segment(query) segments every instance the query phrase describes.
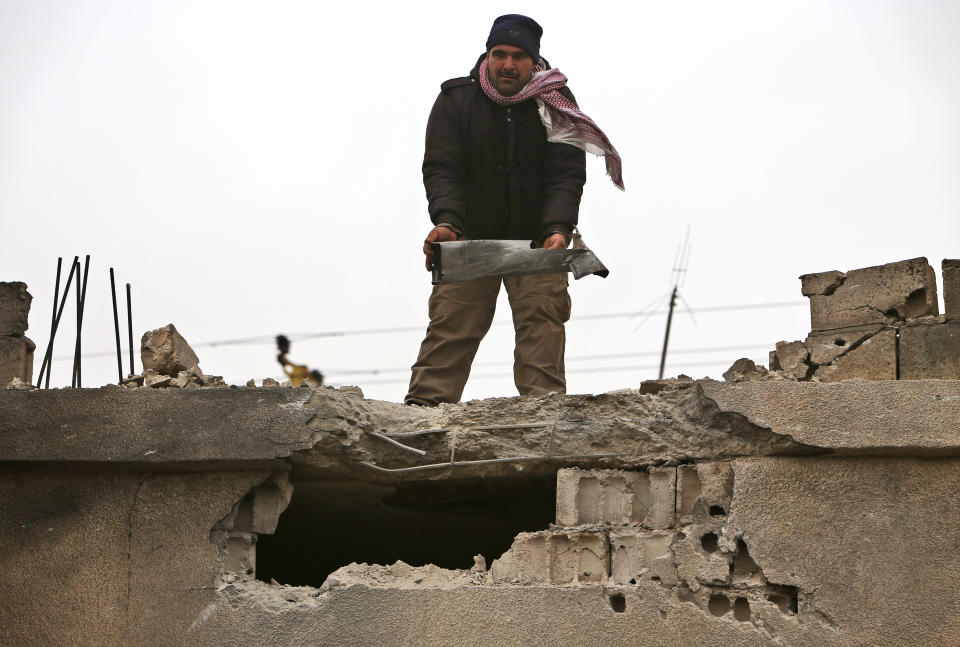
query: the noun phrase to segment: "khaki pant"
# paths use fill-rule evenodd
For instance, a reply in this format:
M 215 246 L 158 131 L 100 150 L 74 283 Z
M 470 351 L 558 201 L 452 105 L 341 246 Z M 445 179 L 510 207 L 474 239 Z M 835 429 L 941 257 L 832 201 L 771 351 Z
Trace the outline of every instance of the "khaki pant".
M 565 347 L 564 323 L 570 318 L 571 301 L 567 290 L 568 276 L 564 273 L 482 279 L 434 286 L 429 302 L 430 321 L 417 361 L 413 366 L 409 390 L 404 402 L 431 406 L 444 402 L 459 402 L 480 342 L 487 332 L 493 319 L 501 281 L 506 286 L 515 328 L 514 380 L 520 395 L 538 395 L 552 392 L 565 393 L 564 351 Z

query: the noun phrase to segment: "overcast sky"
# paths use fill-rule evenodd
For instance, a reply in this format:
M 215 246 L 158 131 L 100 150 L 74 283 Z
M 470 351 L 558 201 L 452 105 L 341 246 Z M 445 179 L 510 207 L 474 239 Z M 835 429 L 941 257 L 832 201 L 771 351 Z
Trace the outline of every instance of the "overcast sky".
M 852 269 L 925 255 L 939 273 L 941 259 L 960 257 L 960 8 L 955 0 L 857 0 L 650 2 L 370 3 L 0 0 L 0 280 L 23 280 L 34 297 L 28 334 L 37 343 L 36 376 L 49 335 L 56 259 L 92 256 L 84 329 L 84 387 L 117 380 L 107 267 L 115 267 L 119 284 L 132 283 L 135 337 L 172 321 L 197 350 L 203 370 L 235 382 L 281 376 L 272 337 L 283 332 L 294 338 L 291 358 L 326 372 L 329 382 L 360 385 L 368 397 L 400 401 L 425 328 L 430 276 L 423 268 L 421 241 L 430 228 L 420 172 L 425 122 L 442 80 L 467 74 L 483 47 L 492 19 L 505 12 L 530 14 L 545 28 L 540 53 L 567 75 L 582 108 L 603 128 L 622 155 L 626 192 L 620 193 L 604 174 L 602 159 L 590 157 L 581 213 L 583 237 L 611 270 L 610 278 L 587 277 L 570 286 L 574 305 L 567 346 L 569 392 L 585 394 L 635 386 L 656 374 L 675 253 L 690 226 L 692 251 L 681 294 L 695 315 L 677 311 L 666 374 L 718 377 L 738 356 L 763 361 L 777 340 L 804 339 L 810 322 L 797 277 L 802 273 Z M 513 395 L 510 311 L 503 297 L 464 398 Z M 52 384 L 69 386 L 75 328 L 72 298 L 57 338 Z M 400 332 L 304 338 L 301 334 L 395 328 Z M 651 316 L 590 319 L 590 315 L 641 312 L 659 305 Z M 710 311 L 717 306 L 785 304 L 761 309 Z M 206 342 L 259 337 L 259 342 L 211 347 Z

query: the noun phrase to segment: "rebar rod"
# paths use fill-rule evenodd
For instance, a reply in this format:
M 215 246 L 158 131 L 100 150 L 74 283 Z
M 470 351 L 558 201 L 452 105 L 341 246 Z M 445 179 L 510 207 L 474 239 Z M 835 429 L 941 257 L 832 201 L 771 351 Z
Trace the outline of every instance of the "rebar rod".
M 110 267 L 109 270 L 114 322 L 115 326 L 115 331 L 116 347 L 118 367 L 118 384 L 122 384 L 123 380 L 122 368 L 122 355 L 120 337 L 118 316 L 116 292 L 115 285 L 114 268 Z
M 397 473 L 427 470 L 431 469 L 448 468 L 455 466 L 489 464 L 517 462 L 540 460 L 546 460 L 546 456 L 522 456 L 502 458 L 438 463 L 402 468 L 385 468 L 369 463 L 360 461 L 359 464 L 380 472 Z M 627 455 L 627 453 L 612 453 L 608 454 L 590 454 L 556 457 L 552 460 L 558 461 L 617 457 Z
M 62 257 L 58 257 L 55 284 L 55 288 L 52 303 L 52 312 L 50 330 L 50 338 L 52 338 L 56 319 L 57 305 L 59 298 L 59 290 L 62 267 Z M 38 378 L 37 388 L 39 388 L 42 382 L 46 361 L 46 352 L 45 352 Z
M 37 387 L 38 389 L 43 381 L 44 375 L 46 375 L 45 387 L 49 389 L 50 377 L 52 370 L 52 355 L 55 337 L 57 332 L 60 321 L 74 273 L 78 265 L 78 255 L 74 260 L 61 298 L 59 307 L 54 318 L 52 327 L 51 334 L 41 367 L 40 374 L 38 380 Z
M 126 287 L 127 322 L 128 326 L 128 337 L 129 359 L 130 368 L 129 375 L 135 374 L 133 343 L 132 320 L 131 291 L 131 284 L 127 282 Z
M 81 325 L 80 321 L 81 315 L 81 290 L 79 287 L 81 283 L 82 273 L 79 267 L 79 260 L 77 264 L 78 278 L 78 288 L 76 291 L 76 311 L 77 323 L 73 365 L 71 375 L 71 388 L 76 388 L 76 367 L 79 360 L 80 346 L 80 333 Z
M 396 438 L 414 437 L 424 435 L 442 433 L 449 433 L 450 430 L 444 429 L 427 429 L 421 430 L 399 432 L 383 432 L 383 435 Z
M 427 452 L 401 443 L 377 432 L 368 432 L 369 435 L 380 439 L 387 442 L 392 445 L 410 452 L 417 454 L 421 456 L 425 456 Z
M 77 334 L 77 339 L 75 355 L 75 364 L 76 388 L 82 388 L 81 379 L 82 375 L 81 366 L 82 362 L 81 343 L 81 334 L 84 311 L 85 311 L 85 300 L 87 284 L 89 273 L 90 255 L 86 255 L 84 264 L 82 284 L 80 291 L 79 310 Z

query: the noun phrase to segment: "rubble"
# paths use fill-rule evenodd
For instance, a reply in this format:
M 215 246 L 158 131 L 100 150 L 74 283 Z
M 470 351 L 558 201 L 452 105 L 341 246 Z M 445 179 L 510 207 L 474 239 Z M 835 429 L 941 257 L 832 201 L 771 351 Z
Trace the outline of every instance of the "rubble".
M 190 370 L 199 370 L 199 361 L 194 351 L 176 329 L 172 323 L 161 328 L 144 333 L 141 340 L 141 360 L 144 371 L 152 370 L 159 374 L 174 377 L 181 371 Z
M 35 343 L 24 335 L 28 327 L 28 318 L 32 297 L 23 282 L 0 282 L 0 387 L 9 384 L 15 379 L 25 383 L 31 383 L 33 375 L 33 366 Z
M 756 365 L 753 361 L 748 358 L 742 358 L 735 361 L 727 371 L 722 374 L 724 380 L 731 382 L 758 381 L 764 379 L 768 372 L 765 367 Z
M 28 328 L 28 317 L 32 299 L 25 283 L 21 282 L 0 282 L 0 336 L 22 336 Z
M 943 259 L 942 264 L 943 294 L 945 305 L 945 314 L 948 319 L 953 320 L 960 319 L 960 259 Z
M 779 380 L 833 382 L 854 379 L 877 380 L 960 379 L 960 325 L 950 313 L 960 296 L 960 261 L 945 259 L 942 264 L 947 315 L 938 315 L 935 273 L 923 257 L 844 273 L 833 271 L 801 276 L 801 292 L 810 298 L 812 330 L 804 341 L 777 342 L 775 350 L 770 352 L 770 371 L 764 375 L 763 367 L 751 368 L 749 360 L 740 360 L 723 376 L 730 381 Z
M 920 316 L 938 314 L 938 308 L 935 273 L 925 258 L 916 258 L 889 264 L 853 270 L 844 274 L 836 271 L 801 276 L 803 294 L 810 298 L 811 330 L 820 331 L 872 324 L 892 324 Z

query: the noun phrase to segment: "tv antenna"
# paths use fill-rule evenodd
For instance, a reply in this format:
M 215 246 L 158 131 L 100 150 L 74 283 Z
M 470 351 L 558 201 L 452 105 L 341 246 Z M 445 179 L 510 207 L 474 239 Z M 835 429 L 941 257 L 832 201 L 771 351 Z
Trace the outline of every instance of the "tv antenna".
M 691 228 L 688 224 L 683 244 L 677 250 L 672 270 L 671 281 L 673 287 L 670 298 L 668 314 L 664 339 L 659 370 L 658 379 L 663 379 L 669 340 L 671 330 L 673 315 L 678 297 L 693 319 L 693 314 L 686 302 L 679 293 L 679 288 L 685 281 L 692 245 L 690 241 L 690 234 Z

